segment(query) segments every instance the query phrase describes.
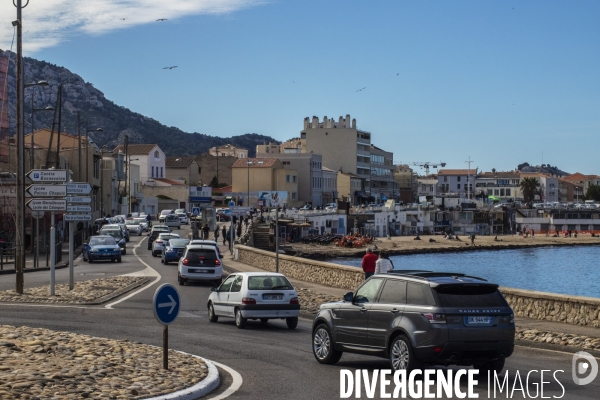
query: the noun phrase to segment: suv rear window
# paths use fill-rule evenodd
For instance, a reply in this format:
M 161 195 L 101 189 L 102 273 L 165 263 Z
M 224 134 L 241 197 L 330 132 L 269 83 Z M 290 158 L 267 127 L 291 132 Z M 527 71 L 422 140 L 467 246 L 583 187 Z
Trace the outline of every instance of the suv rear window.
M 502 295 L 495 286 L 485 285 L 470 286 L 462 285 L 454 285 L 450 286 L 443 286 L 435 288 L 442 307 L 508 307 L 507 303 Z
M 216 259 L 215 251 L 210 249 L 189 249 L 185 257 L 188 261 L 188 265 L 199 265 L 203 264 L 207 262 L 213 263 Z
M 279 276 L 251 276 L 248 280 L 248 290 L 293 290 L 293 287 L 289 281 L 285 277 Z
M 407 285 L 407 298 L 406 303 L 412 305 L 432 306 L 436 305 L 430 286 L 418 283 L 408 282 Z

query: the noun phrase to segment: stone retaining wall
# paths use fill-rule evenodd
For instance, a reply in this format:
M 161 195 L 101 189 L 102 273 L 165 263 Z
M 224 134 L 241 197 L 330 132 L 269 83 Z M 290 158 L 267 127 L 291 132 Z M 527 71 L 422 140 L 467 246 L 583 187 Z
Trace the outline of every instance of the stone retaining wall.
M 594 298 L 533 291 L 501 287 L 500 289 L 513 309 L 516 316 L 585 326 L 600 327 L 600 299 Z M 364 280 L 364 275 L 361 269 L 336 264 L 280 254 L 279 259 L 279 271 L 287 276 L 299 280 L 351 290 L 355 290 Z M 275 253 L 245 246 L 237 245 L 236 250 L 237 258 L 240 262 L 269 271 L 275 271 Z

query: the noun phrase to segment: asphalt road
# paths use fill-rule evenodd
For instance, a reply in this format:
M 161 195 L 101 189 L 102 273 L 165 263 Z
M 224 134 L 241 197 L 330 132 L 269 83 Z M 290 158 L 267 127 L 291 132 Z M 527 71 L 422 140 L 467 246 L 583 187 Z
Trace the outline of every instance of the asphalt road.
M 169 343 L 171 348 L 199 355 L 226 365 L 236 370 L 243 377 L 244 383 L 230 399 L 340 399 L 340 369 L 365 369 L 370 371 L 389 368 L 388 362 L 382 359 L 345 354 L 336 366 L 319 365 L 314 359 L 311 348 L 311 321 L 301 319 L 296 330 L 289 330 L 283 321 L 271 321 L 265 326 L 249 320 L 246 330 L 237 329 L 232 320 L 221 318 L 218 323 L 209 323 L 206 313 L 206 302 L 210 293 L 210 285 L 193 284 L 182 287 L 177 284 L 177 265 L 165 266 L 147 250 L 147 236 L 132 237 L 122 263 L 79 263 L 75 270 L 76 281 L 104 276 L 146 270 L 146 263 L 160 274 L 160 281 L 110 309 L 103 307 L 56 307 L 17 305 L 0 305 L 0 324 L 23 325 L 75 332 L 98 336 L 137 341 L 158 346 L 162 345 L 162 328 L 155 319 L 151 308 L 153 292 L 160 283 L 172 283 L 178 287 L 182 301 L 179 317 L 169 328 Z M 600 376 L 588 386 L 576 386 L 571 379 L 572 354 L 518 347 L 506 363 L 509 387 L 520 388 L 517 370 L 524 389 L 529 384 L 530 397 L 535 396 L 536 385 L 545 380 L 543 396 L 568 399 L 597 399 L 600 392 Z M 49 271 L 25 274 L 25 287 L 47 284 L 49 280 Z M 14 275 L 0 276 L 0 290 L 13 289 Z M 476 390 L 480 398 L 488 398 L 487 382 L 482 382 Z M 67 282 L 68 268 L 57 272 L 57 282 Z M 551 370 L 542 377 L 539 372 L 530 374 L 528 383 L 527 375 L 531 370 Z M 564 370 L 556 375 L 562 386 L 556 383 L 552 376 L 555 370 Z M 516 390 L 512 398 L 524 398 L 521 391 Z M 505 394 L 496 393 L 496 398 L 508 398 Z M 189 231 L 183 228 L 179 233 L 183 236 Z M 375 398 L 379 398 L 379 388 L 377 388 Z M 363 385 L 362 398 L 366 398 Z

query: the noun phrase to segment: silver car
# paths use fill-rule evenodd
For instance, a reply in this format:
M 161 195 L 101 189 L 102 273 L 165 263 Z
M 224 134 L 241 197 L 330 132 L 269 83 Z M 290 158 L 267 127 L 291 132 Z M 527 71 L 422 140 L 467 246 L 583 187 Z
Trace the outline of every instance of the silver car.
M 169 239 L 181 237 L 177 234 L 171 233 L 160 233 L 155 241 L 153 242 L 152 255 L 154 257 L 161 255 L 165 248 L 165 247 L 168 243 Z
M 133 219 L 128 219 L 125 221 L 125 225 L 128 230 L 130 234 L 137 234 L 139 237 L 142 233 L 143 229 L 139 222 Z

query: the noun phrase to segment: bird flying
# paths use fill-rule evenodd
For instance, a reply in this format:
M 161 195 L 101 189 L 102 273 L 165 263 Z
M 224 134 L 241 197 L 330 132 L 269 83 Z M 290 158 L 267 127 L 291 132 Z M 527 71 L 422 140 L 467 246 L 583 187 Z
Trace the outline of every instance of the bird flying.
M 163 67 L 163 69 L 173 69 L 179 67 L 177 66 L 172 66 L 168 67 Z
M 356 90 L 356 92 L 360 91 L 364 91 L 362 90 L 366 89 L 366 87 L 363 87 L 363 88 Z
M 165 21 L 168 19 L 164 18 L 160 18 L 160 19 L 155 20 L 157 21 Z
M 120 18 L 120 20 L 125 20 L 127 18 Z

